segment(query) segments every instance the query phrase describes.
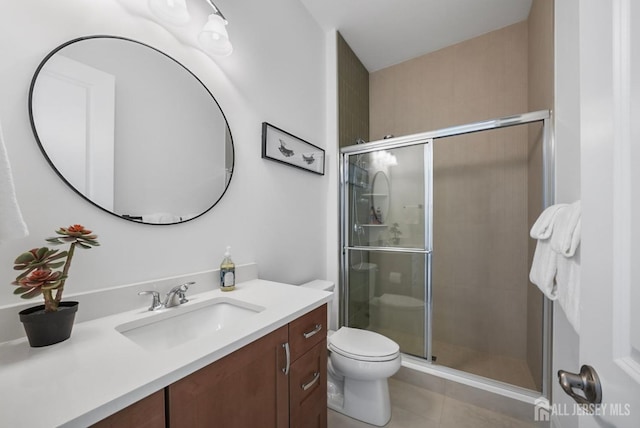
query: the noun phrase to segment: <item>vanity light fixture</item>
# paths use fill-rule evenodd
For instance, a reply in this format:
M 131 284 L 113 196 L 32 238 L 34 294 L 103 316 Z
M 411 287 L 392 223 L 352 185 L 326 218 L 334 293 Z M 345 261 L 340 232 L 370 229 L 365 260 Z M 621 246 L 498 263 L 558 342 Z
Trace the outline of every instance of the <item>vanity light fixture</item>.
M 214 10 L 213 14 L 209 15 L 207 22 L 199 34 L 198 41 L 203 49 L 207 52 L 213 55 L 227 56 L 231 54 L 233 50 L 233 48 L 230 42 L 226 28 L 228 22 L 224 16 L 217 7 L 211 0 L 206 0 Z
M 227 56 L 231 54 L 233 50 L 226 28 L 228 22 L 219 9 L 212 0 L 204 0 L 213 8 L 213 13 L 209 15 L 206 23 L 198 35 L 197 39 L 202 50 L 211 55 L 220 56 Z M 187 25 L 191 19 L 187 9 L 186 0 L 148 0 L 148 6 L 151 11 L 158 19 L 167 24 L 178 26 Z
M 190 19 L 190 16 L 186 4 L 186 0 L 149 0 L 148 3 L 149 8 L 155 16 L 156 16 L 162 21 L 168 24 L 175 25 L 184 25 L 188 23 Z

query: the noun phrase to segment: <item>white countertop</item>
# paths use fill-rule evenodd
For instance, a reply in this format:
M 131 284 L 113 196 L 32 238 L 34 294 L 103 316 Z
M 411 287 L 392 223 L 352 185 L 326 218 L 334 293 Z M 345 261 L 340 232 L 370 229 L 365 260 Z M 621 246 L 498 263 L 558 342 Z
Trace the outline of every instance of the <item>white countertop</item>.
M 118 332 L 115 327 L 126 322 L 155 315 L 145 307 L 84 322 L 76 322 L 70 340 L 42 348 L 31 348 L 25 338 L 0 343 L 0 426 L 13 428 L 64 427 L 86 427 L 126 407 L 290 322 L 307 312 L 331 300 L 332 293 L 297 286 L 256 279 L 238 284 L 233 292 L 222 292 L 218 289 L 199 294 L 189 295 L 190 302 L 164 311 L 179 311 L 204 300 L 219 297 L 227 297 L 264 307 L 263 311 L 232 326 L 208 333 L 202 339 L 185 343 L 171 349 L 160 351 L 148 351 Z

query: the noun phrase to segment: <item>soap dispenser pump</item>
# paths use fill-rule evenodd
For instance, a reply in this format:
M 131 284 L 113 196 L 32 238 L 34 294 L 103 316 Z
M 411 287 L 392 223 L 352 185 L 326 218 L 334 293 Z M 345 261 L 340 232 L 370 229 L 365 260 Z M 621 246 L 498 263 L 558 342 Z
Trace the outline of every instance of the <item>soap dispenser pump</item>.
M 227 246 L 223 261 L 220 266 L 220 289 L 223 291 L 230 291 L 235 289 L 235 265 L 231 259 L 230 251 L 231 247 Z

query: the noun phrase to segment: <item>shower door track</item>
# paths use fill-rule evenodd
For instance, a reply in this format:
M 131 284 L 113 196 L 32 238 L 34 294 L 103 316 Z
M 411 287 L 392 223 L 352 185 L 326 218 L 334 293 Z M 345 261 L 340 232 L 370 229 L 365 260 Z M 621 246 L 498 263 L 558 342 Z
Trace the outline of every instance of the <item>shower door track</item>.
M 542 203 L 543 209 L 555 203 L 555 145 L 551 125 L 552 115 L 550 109 L 532 112 L 444 128 L 437 130 L 380 140 L 341 148 L 340 179 L 340 246 L 341 250 L 339 299 L 343 306 L 340 312 L 340 325 L 344 325 L 346 302 L 346 285 L 348 281 L 348 272 L 347 265 L 349 251 L 393 252 L 416 253 L 425 254 L 430 260 L 432 253 L 431 244 L 428 249 L 347 246 L 347 237 L 349 232 L 348 219 L 348 193 L 346 189 L 348 178 L 348 156 L 427 143 L 435 139 L 538 122 L 543 122 L 542 167 Z M 549 399 L 552 383 L 552 335 L 553 313 L 551 301 L 544 296 L 543 300 L 542 389 L 542 396 Z M 431 265 L 424 267 L 429 271 L 427 275 L 427 297 L 426 308 L 428 312 L 426 334 L 427 355 L 431 356 L 431 326 L 432 302 L 430 278 Z M 487 379 L 488 386 L 496 383 L 490 379 Z M 429 242 L 431 238 L 431 228 L 426 225 L 429 230 Z M 512 385 L 510 389 L 520 389 Z

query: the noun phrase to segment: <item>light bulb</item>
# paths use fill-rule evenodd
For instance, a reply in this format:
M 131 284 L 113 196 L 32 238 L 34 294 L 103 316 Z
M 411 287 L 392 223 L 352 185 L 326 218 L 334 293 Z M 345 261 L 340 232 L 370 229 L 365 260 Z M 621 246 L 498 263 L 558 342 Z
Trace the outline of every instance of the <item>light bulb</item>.
M 201 31 L 198 37 L 199 45 L 208 53 L 213 55 L 226 56 L 231 55 L 233 48 L 230 42 L 226 28 L 227 22 L 220 16 L 216 14 L 210 14 L 207 22 Z
M 186 4 L 186 0 L 148 0 L 148 5 L 153 14 L 163 22 L 173 25 L 183 25 L 189 22 L 190 16 Z

